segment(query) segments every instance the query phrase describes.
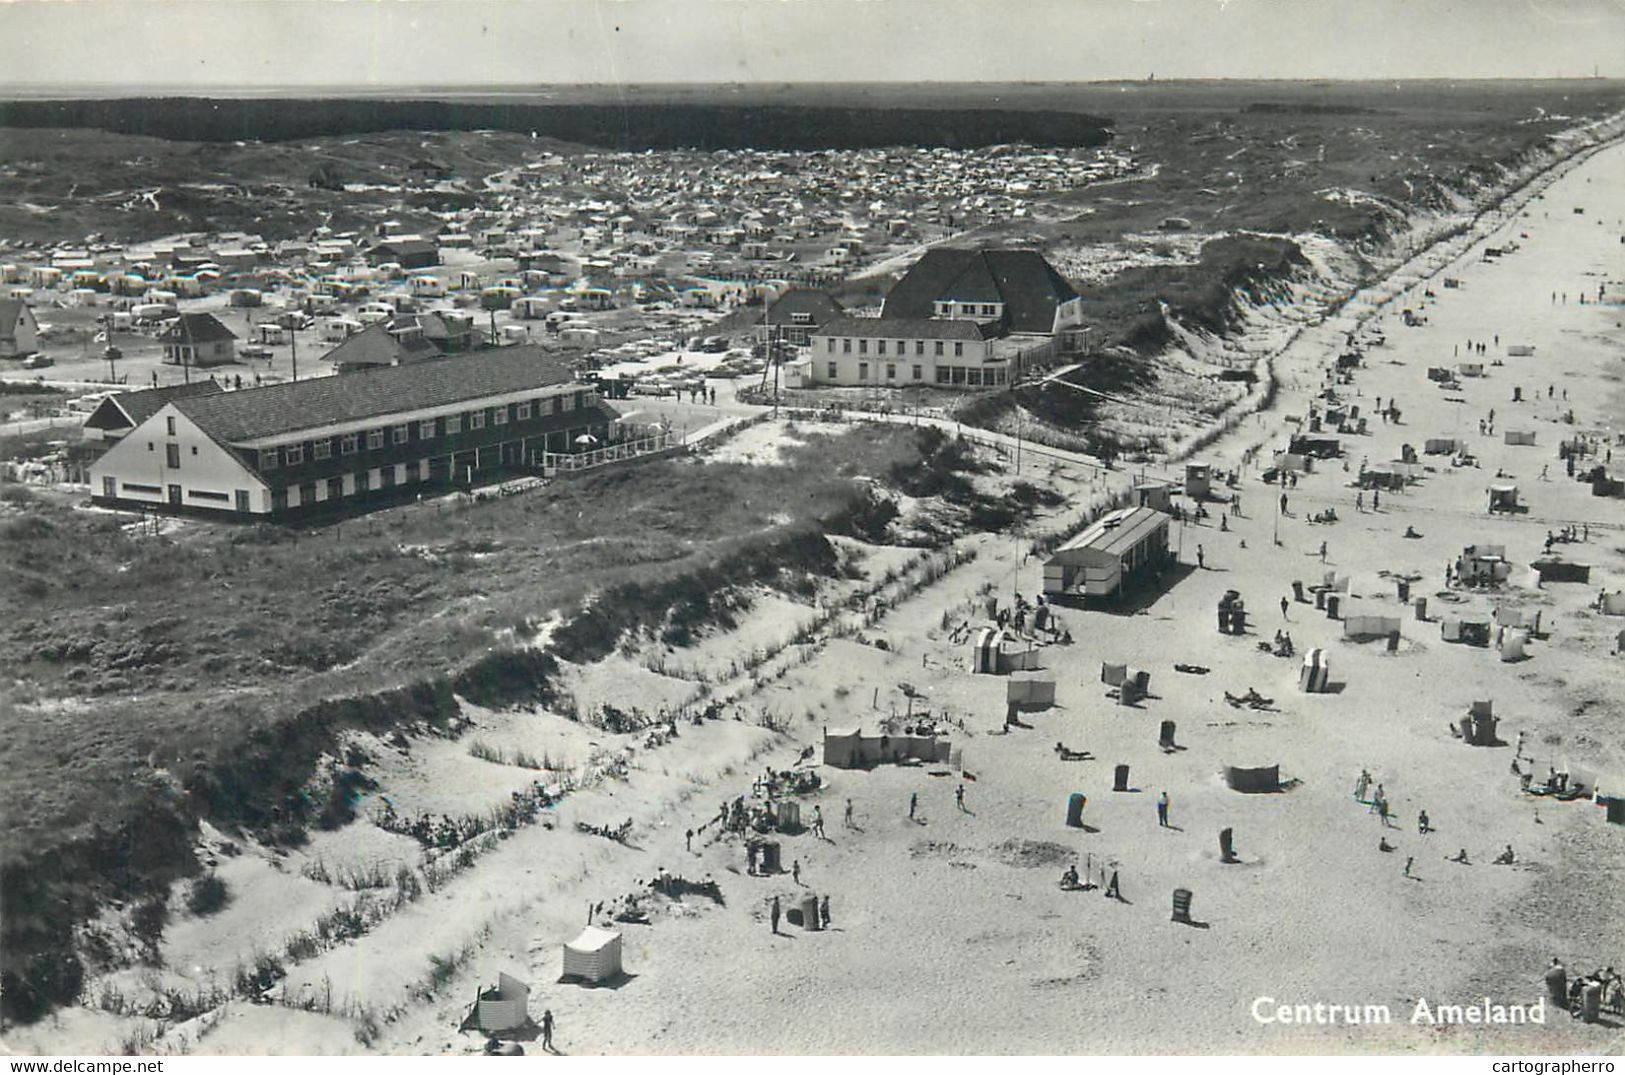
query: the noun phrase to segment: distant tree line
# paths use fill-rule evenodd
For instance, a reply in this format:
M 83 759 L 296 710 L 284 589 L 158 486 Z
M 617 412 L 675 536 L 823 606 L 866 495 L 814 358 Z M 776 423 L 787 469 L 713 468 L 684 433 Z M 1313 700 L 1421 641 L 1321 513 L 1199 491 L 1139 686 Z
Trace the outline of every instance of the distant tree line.
M 879 109 L 826 107 L 647 104 L 631 105 L 567 105 L 420 100 L 164 98 L 145 98 L 0 101 L 0 127 L 96 129 L 119 133 L 198 142 L 274 141 L 404 130 L 460 131 L 495 130 L 537 135 L 607 149 L 740 149 L 793 150 L 854 149 L 900 145 L 959 148 L 1021 143 L 1044 147 L 1101 146 L 1111 138 L 1110 120 L 1077 112 L 958 109 Z

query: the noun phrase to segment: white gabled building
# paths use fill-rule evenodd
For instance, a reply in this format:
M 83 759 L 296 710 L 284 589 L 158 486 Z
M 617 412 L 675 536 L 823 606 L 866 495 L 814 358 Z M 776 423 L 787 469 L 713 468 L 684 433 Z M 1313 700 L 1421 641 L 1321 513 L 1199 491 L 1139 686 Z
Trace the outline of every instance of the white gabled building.
M 576 382 L 568 367 L 532 346 L 516 346 L 361 372 L 229 392 L 171 398 L 118 440 L 91 467 L 92 499 L 98 504 L 246 518 L 298 517 L 317 509 L 354 511 L 502 472 L 535 469 L 544 453 L 569 453 L 580 444 L 605 445 L 619 439 L 618 414 L 600 402 L 595 387 Z

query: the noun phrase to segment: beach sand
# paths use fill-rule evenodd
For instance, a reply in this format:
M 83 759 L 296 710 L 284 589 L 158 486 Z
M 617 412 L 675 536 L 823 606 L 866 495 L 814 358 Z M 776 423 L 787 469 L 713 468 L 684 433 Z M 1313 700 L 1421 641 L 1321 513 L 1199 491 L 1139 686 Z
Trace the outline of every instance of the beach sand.
M 1585 1025 L 1553 1010 L 1544 1026 L 1412 1026 L 1414 1003 L 1533 1002 L 1553 954 L 1578 971 L 1619 964 L 1625 834 L 1589 802 L 1561 804 L 1522 795 L 1509 769 L 1513 748 L 1468 748 L 1446 731 L 1475 699 L 1492 699 L 1509 743 L 1522 731 L 1537 762 L 1622 774 L 1620 664 L 1612 638 L 1625 623 L 1586 610 L 1597 589 L 1625 586 L 1625 508 L 1562 476 L 1555 443 L 1568 432 L 1618 427 L 1625 148 L 1612 147 L 1572 170 L 1487 239 L 1521 249 L 1494 262 L 1482 259 L 1483 238 L 1429 280 L 1399 278 L 1400 298 L 1379 311 L 1352 306 L 1327 329 L 1335 341 L 1362 317 L 1387 336 L 1343 393 L 1369 414 L 1376 397 L 1399 399 L 1400 425 L 1371 418 L 1368 437 L 1344 437 L 1351 468 L 1388 461 L 1430 437 L 1463 436 L 1480 459 L 1475 469 L 1430 456 L 1424 480 L 1358 512 L 1350 474 L 1334 463 L 1301 479 L 1280 522 L 1255 464 L 1241 475 L 1242 518 L 1175 528 L 1184 561 L 1207 560 L 1137 615 L 1066 611 L 1075 645 L 1045 651 L 1059 705 L 1002 736 L 1004 680 L 965 672 L 965 654 L 936 629 L 988 583 L 1010 586 L 1011 544 L 986 541 L 983 558 L 896 610 L 880 628 L 889 651 L 839 642 L 766 694 L 807 709 L 827 702 L 828 723 L 877 725 L 908 681 L 934 710 L 964 715 L 963 765 L 976 779 L 917 767 L 825 772 L 829 839 L 787 837 L 783 857 L 801 861 L 803 879 L 746 877 L 737 839 L 682 853 L 682 829 L 714 812 L 713 799 L 748 792 L 749 774 L 718 784 L 641 851 L 606 855 L 592 892 L 666 868 L 721 878 L 728 904 L 625 929 L 629 980 L 614 990 L 557 985 L 558 946 L 580 926 L 582 902 L 544 900 L 491 933 L 473 964 L 483 980 L 518 961 L 537 984 L 531 1007 L 552 1009 L 569 1052 L 1588 1051 L 1618 1048 L 1618 1027 Z M 1390 573 L 1412 575 L 1437 612 L 1444 564 L 1469 543 L 1502 543 L 1517 567 L 1503 593 L 1448 608 L 1539 607 L 1550 630 L 1522 663 L 1442 640 L 1439 626 L 1400 608 Z M 1294 578 L 1312 585 L 1327 569 L 1350 576 L 1350 595 L 1402 615 L 1401 647 L 1344 641 L 1341 624 L 1304 603 L 1278 609 Z M 1392 1026 L 1262 1026 L 1251 1013 L 1259 996 L 1285 1003 L 1387 1004 Z M 1290 416 L 1305 416 L 1318 376 L 1309 376 L 1205 454 L 1229 467 L 1261 436 L 1282 447 Z M 1591 585 L 1533 585 L 1527 569 L 1550 527 L 1589 523 L 1590 543 L 1559 548 L 1592 565 Z M 1337 694 L 1299 694 L 1297 662 L 1257 651 L 1279 626 L 1329 654 Z M 770 933 L 766 902 L 810 892 L 832 896 L 833 931 Z M 469 1048 L 447 1032 L 445 1007 L 406 1013 L 380 1044 L 403 1049 Z M 1445 392 L 1426 380 L 1427 367 L 1455 363 L 1455 347 L 1496 337 L 1483 376 Z M 1154 697 L 1135 709 L 1113 705 L 1098 677 L 1105 660 L 1149 669 Z M 1219 779 L 1222 765 L 1276 764 L 1296 785 L 1279 795 L 1239 795 Z M 1058 889 L 1058 875 L 1071 862 L 1119 869 L 1125 902 Z M 1240 639 L 1215 632 L 1214 604 L 1227 588 L 1247 597 L 1255 631 Z M 1529 514 L 1489 517 L 1485 489 L 1500 468 L 1519 483 Z M 1362 767 L 1384 784 L 1396 816 L 1388 830 L 1351 793 Z M 1303 371 L 1331 362 L 1326 333 L 1308 335 L 1280 361 Z M 1198 928 L 1169 921 L 1173 888 L 1191 888 Z M 1222 698 L 1252 688 L 1276 700 L 1277 711 L 1234 710 Z M 1066 795 L 1087 793 L 1089 832 L 1064 826 Z M 1233 826 L 1240 864 L 1219 863 L 1217 833 Z M 1181 752 L 1157 749 L 1158 723 L 1177 720 Z M 1041 564 L 1035 557 L 1017 569 L 1021 592 L 1038 592 Z M 1113 764 L 1129 763 L 1134 793 L 1111 792 Z M 761 761 L 786 766 L 815 727 Z M 1059 739 L 1097 760 L 1063 764 L 1051 749 Z M 1174 828 L 1158 828 L 1153 800 L 1166 789 Z M 1535 430 L 1535 447 L 1505 445 L 1503 430 Z M 1397 310 L 1409 304 L 1428 323 L 1406 329 Z M 1329 506 L 1342 521 L 1316 527 L 1306 517 Z M 1477 420 L 1495 408 L 1496 436 L 1478 436 Z M 844 799 L 853 799 L 859 832 L 840 824 Z M 1489 864 L 1506 843 L 1519 857 L 1512 868 Z M 1511 343 L 1535 344 L 1534 357 L 1506 357 Z M 1207 676 L 1175 673 L 1175 662 L 1210 667 Z M 1436 831 L 1419 836 L 1415 817 L 1425 808 Z M 909 794 L 920 794 L 920 818 L 907 818 Z M 1579 305 L 1602 284 L 1608 301 Z M 1446 861 L 1464 846 L 1474 865 Z M 1572 406 L 1575 426 L 1553 421 Z
M 1551 1009 L 1543 1026 L 1412 1025 L 1414 1004 L 1533 1003 L 1552 955 L 1576 971 L 1623 964 L 1625 827 L 1606 825 L 1597 806 L 1526 797 L 1509 771 L 1513 746 L 1469 748 L 1446 730 L 1475 700 L 1492 699 L 1508 744 L 1524 733 L 1536 766 L 1583 767 L 1625 784 L 1624 693 L 1613 638 L 1625 623 L 1587 610 L 1598 589 L 1625 587 L 1625 504 L 1565 478 L 1555 445 L 1575 430 L 1619 431 L 1625 286 L 1625 145 L 1581 163 L 1453 262 L 1423 258 L 1276 357 L 1282 387 L 1270 409 L 1248 419 L 1202 455 L 1240 473 L 1241 516 L 1174 526 L 1185 572 L 1138 612 L 1062 611 L 1075 642 L 1042 651 L 1058 704 L 1003 735 L 1005 679 L 975 675 L 939 624 L 964 619 L 983 591 L 1038 593 L 1042 561 L 1005 536 L 966 538 L 980 557 L 897 607 L 867 635 L 888 647 L 837 640 L 750 701 L 797 716 L 785 735 L 730 722 L 686 732 L 620 782 L 570 798 L 555 829 L 521 830 L 446 893 L 407 907 L 373 933 L 294 969 L 289 989 L 334 988 L 345 1014 L 321 1015 L 230 1005 L 195 1052 L 361 1050 L 344 1028 L 364 1008 L 381 1014 L 377 1052 L 476 1052 L 481 1038 L 454 1030 L 476 987 L 506 970 L 530 981 L 532 1017 L 551 1009 L 564 1053 L 1617 1052 L 1619 1025 L 1585 1025 Z M 829 837 L 785 836 L 783 855 L 803 876 L 746 877 L 740 840 L 684 839 L 767 765 L 787 768 L 825 725 L 875 727 L 904 701 L 906 682 L 930 710 L 963 721 L 962 765 L 820 771 L 828 786 L 801 806 L 821 805 Z M 1369 415 L 1368 435 L 1343 437 L 1350 469 L 1323 464 L 1289 491 L 1289 515 L 1243 454 L 1256 444 L 1283 448 L 1349 331 L 1385 333 L 1341 395 Z M 608 989 L 559 983 L 560 947 L 584 925 L 587 903 L 631 891 L 659 869 L 720 881 L 726 904 L 689 900 L 625 931 L 626 978 Z M 1540 609 L 1549 631 L 1521 662 L 1442 640 L 1438 614 L 1499 604 Z M 1311 586 L 1329 570 L 1348 576 L 1350 597 L 1401 616 L 1401 645 L 1344 640 L 1342 624 L 1307 604 L 1278 605 L 1296 578 Z M 1432 437 L 1465 438 L 1480 465 L 1457 468 L 1435 455 L 1421 481 L 1358 511 L 1351 482 L 1362 458 L 1377 466 Z M 1516 567 L 1495 598 L 1443 596 L 1443 568 L 1469 543 L 1503 543 Z M 1252 1014 L 1259 997 L 1278 1003 L 1388 1005 L 1390 1025 L 1262 1025 Z M 1549 528 L 1589 524 L 1590 541 L 1558 548 L 1592 566 L 1590 583 L 1535 586 L 1527 571 Z M 1335 693 L 1299 693 L 1299 662 L 1258 651 L 1279 627 L 1329 655 Z M 831 896 L 832 931 L 771 933 L 766 906 L 812 893 Z M 1099 678 L 1103 661 L 1149 670 L 1152 696 L 1135 708 L 1115 705 Z M 1240 795 L 1221 781 L 1224 765 L 1277 765 L 1293 785 L 1279 794 Z M 1445 391 L 1427 380 L 1427 367 L 1467 361 L 1465 344 L 1495 338 L 1482 376 Z M 1059 889 L 1060 872 L 1073 862 L 1093 877 L 1117 869 L 1125 899 Z M 441 993 L 414 993 L 432 955 L 464 947 L 463 971 Z M 1216 633 L 1215 602 L 1230 588 L 1246 597 L 1252 622 L 1245 638 Z M 1528 514 L 1489 517 L 1485 489 L 1500 469 L 1519 484 Z M 1388 829 L 1352 795 L 1362 767 L 1384 786 L 1395 815 Z M 573 819 L 606 822 L 635 817 L 634 847 L 571 832 Z M 1395 575 L 1414 575 L 1435 619 L 1420 622 L 1396 598 Z M 1276 701 L 1270 711 L 1231 708 L 1223 698 L 1252 688 Z M 1192 890 L 1194 926 L 1169 921 L 1174 888 Z M 1066 797 L 1086 793 L 1085 830 L 1065 826 Z M 1218 832 L 1233 827 L 1239 863 L 1219 862 Z M 1160 721 L 1177 721 L 1179 752 L 1158 749 Z M 1375 416 L 1376 397 L 1399 400 L 1399 425 Z M 1130 792 L 1111 791 L 1116 764 L 1130 764 Z M 1535 431 L 1535 446 L 1505 445 L 1507 429 Z M 1481 258 L 1484 243 L 1521 247 L 1498 261 Z M 1172 827 L 1159 827 L 1154 802 L 1166 790 Z M 1056 741 L 1095 757 L 1062 763 Z M 1307 517 L 1331 506 L 1341 521 L 1312 526 Z M 1507 344 L 1534 344 L 1533 357 L 1507 357 Z M 1517 865 L 1489 864 L 1510 843 Z M 1494 407 L 1496 436 L 1477 433 Z M 1427 324 L 1403 327 L 1406 305 Z M 1437 831 L 1416 832 L 1421 809 Z M 841 823 L 850 798 L 858 828 Z M 1464 847 L 1473 866 L 1446 861 Z

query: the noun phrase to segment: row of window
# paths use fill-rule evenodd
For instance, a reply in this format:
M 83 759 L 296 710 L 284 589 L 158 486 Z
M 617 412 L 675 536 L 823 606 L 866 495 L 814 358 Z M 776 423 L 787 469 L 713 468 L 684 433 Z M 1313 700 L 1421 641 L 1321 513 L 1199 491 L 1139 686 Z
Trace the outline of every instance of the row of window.
M 977 367 L 938 366 L 936 370 L 936 384 L 948 385 L 979 386 L 1003 385 L 1007 383 L 1007 370 L 1001 366 L 985 369 Z M 884 369 L 886 381 L 898 381 L 898 364 L 886 363 Z M 870 363 L 860 362 L 858 366 L 858 381 L 869 381 Z M 828 379 L 833 382 L 839 381 L 838 363 L 830 362 L 827 367 Z M 923 367 L 917 363 L 911 366 L 912 380 L 918 382 L 923 380 Z
M 939 301 L 935 303 L 936 313 L 940 316 L 953 316 L 957 304 L 959 315 L 969 317 L 998 317 L 998 306 L 994 304 L 956 303 L 949 301 Z
M 908 354 L 908 340 L 896 340 L 894 353 L 900 357 Z M 888 352 L 888 339 L 879 339 L 875 341 L 877 355 L 885 356 Z M 915 340 L 913 355 L 922 356 L 926 355 L 926 340 Z M 945 341 L 933 341 L 933 355 L 942 358 L 945 354 Z M 849 338 L 841 338 L 841 353 L 849 354 L 853 352 L 853 340 Z M 869 354 L 869 339 L 857 339 L 857 354 Z M 964 357 L 964 343 L 956 340 L 953 344 L 953 357 Z M 826 340 L 826 353 L 836 353 L 836 339 L 832 337 Z
M 503 426 L 512 421 L 523 422 L 549 414 L 558 414 L 587 405 L 587 392 L 577 392 L 570 396 L 564 395 L 433 418 L 329 438 L 322 438 L 309 442 L 311 460 L 319 461 L 331 458 L 335 439 L 339 455 L 354 455 L 363 448 L 369 451 L 382 450 L 387 445 L 402 446 L 412 442 L 412 426 L 417 426 L 417 440 L 421 442 L 462 433 L 465 421 L 470 431 L 485 429 L 486 425 Z M 303 463 L 306 457 L 306 443 L 260 450 L 260 471 L 276 469 L 279 465 L 294 466 Z

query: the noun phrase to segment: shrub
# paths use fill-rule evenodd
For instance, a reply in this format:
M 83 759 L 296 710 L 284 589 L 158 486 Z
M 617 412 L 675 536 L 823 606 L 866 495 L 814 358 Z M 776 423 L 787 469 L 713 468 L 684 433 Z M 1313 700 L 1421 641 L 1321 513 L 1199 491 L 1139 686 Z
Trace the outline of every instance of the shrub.
M 206 916 L 217 912 L 225 907 L 231 898 L 226 883 L 214 873 L 210 873 L 191 882 L 186 897 L 187 908 L 195 915 Z

